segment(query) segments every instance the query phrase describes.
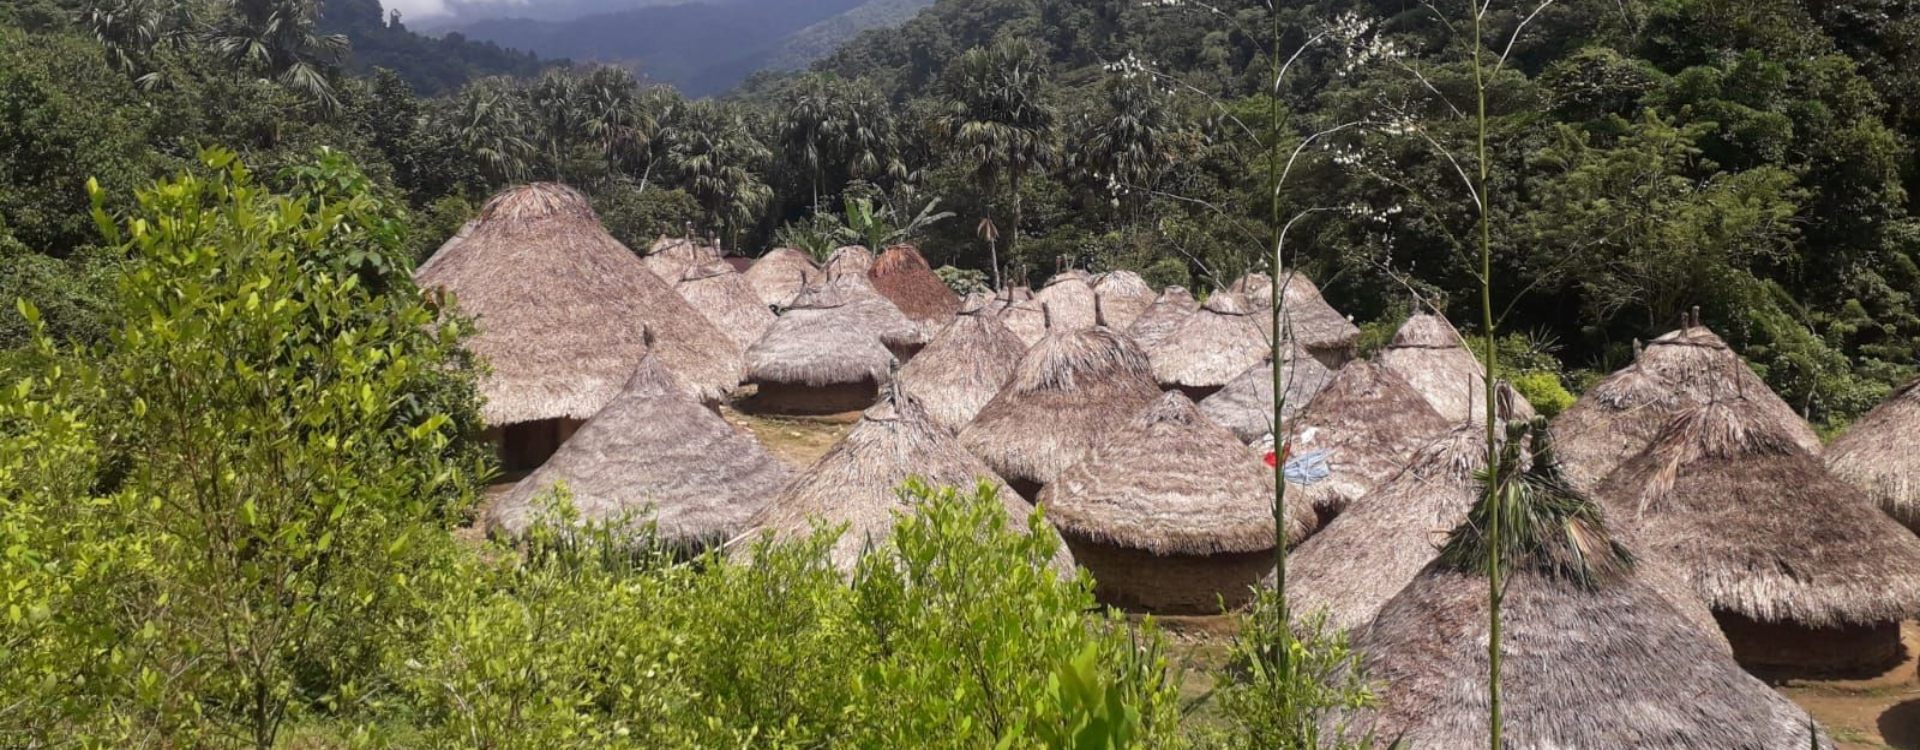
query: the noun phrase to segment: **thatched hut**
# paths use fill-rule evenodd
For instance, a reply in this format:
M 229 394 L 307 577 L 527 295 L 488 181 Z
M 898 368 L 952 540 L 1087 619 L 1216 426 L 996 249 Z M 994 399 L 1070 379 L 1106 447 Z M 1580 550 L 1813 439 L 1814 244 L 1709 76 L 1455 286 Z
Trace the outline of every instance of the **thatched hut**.
M 988 402 L 959 436 L 962 445 L 989 465 L 1025 497 L 1031 499 L 1060 472 L 1083 458 L 1094 446 L 1159 395 L 1144 354 L 1126 337 L 1103 327 L 1076 331 L 1054 331 L 1026 352 L 1005 387 Z
M 490 529 L 517 537 L 546 515 L 545 498 L 561 483 L 567 488 L 580 523 L 623 524 L 635 532 L 650 524 L 658 542 L 675 549 L 696 550 L 740 534 L 789 478 L 788 470 L 753 439 L 686 394 L 670 373 L 653 356 L 644 356 L 624 389 L 542 466 L 521 481 L 489 511 Z
M 679 278 L 675 288 L 691 305 L 738 345 L 743 351 L 756 342 L 774 322 L 775 316 L 761 300 L 749 283 L 725 261 L 712 260 L 701 264 L 689 266 Z
M 1915 441 L 1907 439 L 1910 432 L 1920 432 L 1920 379 L 1898 388 L 1888 399 L 1855 422 L 1826 448 L 1823 455 L 1827 466 L 1835 475 L 1859 488 L 1884 511 L 1911 529 L 1920 531 L 1920 453 L 1914 450 Z
M 1010 378 L 1028 347 L 995 316 L 975 307 L 963 311 L 923 350 L 896 375 L 896 384 L 901 393 L 924 404 L 931 418 L 942 427 L 956 434 L 998 393 Z
M 1122 331 L 1128 330 L 1133 324 L 1159 297 L 1139 274 L 1128 270 L 1114 270 L 1100 275 L 1092 285 L 1109 327 Z
M 1084 271 L 1076 273 L 1064 272 L 1056 275 L 1041 289 L 1033 294 L 1033 299 L 1047 308 L 1051 317 L 1050 327 L 1059 330 L 1081 330 L 1094 327 L 1097 323 L 1096 319 L 1097 297 Z
M 967 491 L 982 483 L 995 489 L 1011 526 L 1024 531 L 1031 508 L 979 460 L 961 448 L 947 432 L 933 423 L 919 403 L 893 392 L 865 412 L 860 422 L 835 446 L 781 490 L 755 524 L 758 529 L 784 539 L 806 538 L 820 525 L 847 527 L 831 548 L 830 561 L 842 571 L 852 571 L 863 551 L 884 542 L 892 533 L 898 515 L 914 511 L 899 489 L 910 477 L 938 486 L 953 486 Z M 1071 574 L 1072 556 L 1063 545 L 1051 565 L 1064 574 Z
M 836 279 L 845 276 L 855 276 L 866 277 L 873 266 L 875 259 L 873 254 L 869 249 L 862 246 L 845 246 L 834 250 L 824 267 L 826 275 L 829 279 Z
M 1315 398 L 1285 428 L 1290 448 L 1296 455 L 1315 450 L 1329 450 L 1332 475 L 1325 481 L 1323 513 L 1336 513 L 1400 471 L 1424 445 L 1448 431 L 1453 425 L 1431 408 L 1403 378 L 1371 362 L 1360 359 L 1340 369 Z
M 937 329 L 947 324 L 959 310 L 960 299 L 933 272 L 926 260 L 913 245 L 890 246 L 874 263 L 869 271 L 869 279 L 878 292 L 896 305 L 908 318 Z
M 1331 368 L 1338 368 L 1353 357 L 1360 334 L 1359 328 L 1328 304 L 1313 281 L 1304 274 L 1290 269 L 1283 274 L 1281 287 L 1282 325 L 1291 337 Z M 1265 274 L 1252 273 L 1234 282 L 1229 289 L 1246 295 L 1267 335 L 1273 334 L 1272 306 L 1273 296 L 1273 280 Z
M 453 293 L 463 313 L 475 318 L 480 331 L 467 345 L 492 368 L 480 384 L 484 419 L 497 430 L 508 469 L 531 468 L 550 455 L 580 422 L 594 415 L 625 386 L 646 347 L 641 330 L 654 334 L 653 352 L 683 385 L 703 401 L 717 401 L 739 383 L 741 350 L 601 226 L 586 198 L 575 189 L 548 182 L 509 188 L 490 200 L 464 240 L 451 242 L 415 271 L 415 280 L 422 288 Z
M 1169 333 L 1144 346 L 1157 381 L 1163 388 L 1178 388 L 1196 401 L 1211 395 L 1271 355 L 1269 340 L 1254 321 L 1255 317 L 1243 296 L 1229 291 L 1212 294 L 1199 310 L 1185 317 Z
M 791 305 L 795 297 L 822 278 L 823 272 L 805 252 L 791 248 L 778 248 L 770 251 L 755 261 L 743 275 L 765 306 L 783 308 Z
M 1095 576 L 1097 593 L 1104 602 L 1127 609 L 1180 614 L 1213 614 L 1245 604 L 1259 580 L 1273 569 L 1275 538 L 1273 470 L 1230 433 L 1206 420 L 1183 394 L 1168 392 L 1111 433 L 1081 460 L 1061 472 L 1037 497 L 1079 561 Z M 1285 531 L 1289 545 L 1303 537 L 1316 519 L 1308 503 L 1293 503 Z
M 1876 508 L 1864 494 L 1831 474 L 1752 400 L 1732 399 L 1684 409 L 1668 421 L 1649 447 L 1614 471 L 1596 493 L 1637 553 L 1669 561 L 1716 614 L 1741 661 L 1764 667 L 1825 670 L 1879 667 L 1899 659 L 1899 622 L 1920 607 L 1920 539 Z
M 1588 389 L 1574 405 L 1554 419 L 1561 454 L 1571 480 L 1582 489 L 1592 489 L 1625 461 L 1647 448 L 1675 414 L 1692 407 L 1723 400 L 1750 401 L 1772 426 L 1787 435 L 1795 445 L 1818 455 L 1822 443 L 1811 427 L 1769 388 L 1722 339 L 1690 317 L 1682 328 L 1650 342 L 1633 362 Z
M 861 410 L 872 405 L 904 357 L 897 348 L 920 334 L 920 329 L 877 293 L 862 274 L 838 277 L 804 291 L 746 352 L 746 382 L 755 386 L 758 392 L 740 404 L 744 410 L 794 414 L 830 414 Z
M 1264 360 L 1236 377 L 1225 386 L 1199 403 L 1203 415 L 1231 431 L 1244 442 L 1254 443 L 1273 433 L 1273 413 L 1275 404 L 1274 371 L 1270 361 Z M 1333 377 L 1334 373 L 1316 358 L 1306 354 L 1296 345 L 1289 344 L 1283 352 L 1281 375 L 1286 400 L 1282 406 L 1281 420 L 1290 420 L 1307 407 Z
M 1486 378 L 1480 361 L 1467 348 L 1463 339 L 1446 319 L 1436 314 L 1420 313 L 1409 318 L 1378 356 L 1379 363 L 1402 377 L 1420 393 L 1435 410 L 1450 421 L 1460 422 L 1484 419 Z M 1507 417 L 1513 419 L 1531 419 L 1535 413 L 1530 404 L 1516 394 L 1509 394 Z
M 999 311 L 998 315 L 1004 325 L 1026 345 L 1030 347 L 1036 344 L 1049 334 L 1049 317 L 1048 312 L 1039 301 L 1029 298 L 1012 302 Z
M 721 262 L 724 254 L 719 247 L 689 238 L 671 238 L 662 236 L 655 241 L 642 259 L 644 265 L 657 276 L 670 282 L 680 278 L 688 269 L 714 262 Z
M 1170 286 L 1163 290 L 1154 303 L 1139 315 L 1126 331 L 1141 347 L 1149 347 L 1170 333 L 1179 323 L 1198 309 L 1198 304 L 1189 291 L 1179 286 Z

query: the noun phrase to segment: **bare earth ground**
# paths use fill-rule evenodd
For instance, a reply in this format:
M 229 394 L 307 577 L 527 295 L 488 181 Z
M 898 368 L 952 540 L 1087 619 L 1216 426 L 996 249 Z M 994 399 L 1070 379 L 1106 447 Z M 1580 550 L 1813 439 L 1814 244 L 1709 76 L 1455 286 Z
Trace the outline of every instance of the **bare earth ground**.
M 1840 750 L 1920 750 L 1920 682 L 1916 682 L 1916 669 L 1920 664 L 1920 625 L 1910 621 L 1901 625 L 1906 657 L 1902 663 L 1880 674 L 1864 678 L 1823 680 L 1793 679 L 1775 686 L 1828 729 Z M 1206 723 L 1210 714 L 1204 703 L 1224 665 L 1236 624 L 1232 616 L 1158 618 L 1178 666 L 1183 701 L 1199 704 L 1191 719 Z M 723 407 L 722 416 L 730 423 L 755 435 L 776 458 L 802 471 L 840 440 L 858 420 L 858 413 L 812 418 L 748 415 Z M 511 481 L 497 483 L 487 491 L 487 505 L 511 487 Z M 461 535 L 479 538 L 477 530 L 461 529 Z

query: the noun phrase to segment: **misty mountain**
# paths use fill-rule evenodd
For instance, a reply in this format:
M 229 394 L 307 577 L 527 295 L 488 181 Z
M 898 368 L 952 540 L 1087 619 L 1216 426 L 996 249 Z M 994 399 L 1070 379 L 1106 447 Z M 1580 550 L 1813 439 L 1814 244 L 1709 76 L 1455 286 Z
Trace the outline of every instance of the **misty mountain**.
M 531 51 L 539 56 L 626 65 L 648 79 L 672 84 L 693 97 L 724 93 L 758 70 L 794 70 L 824 56 L 864 30 L 901 24 L 933 0 L 715 0 L 632 8 L 559 21 L 520 17 L 487 19 L 452 27 L 469 39 L 492 42 L 507 48 Z M 648 0 L 573 0 L 576 4 L 644 2 Z

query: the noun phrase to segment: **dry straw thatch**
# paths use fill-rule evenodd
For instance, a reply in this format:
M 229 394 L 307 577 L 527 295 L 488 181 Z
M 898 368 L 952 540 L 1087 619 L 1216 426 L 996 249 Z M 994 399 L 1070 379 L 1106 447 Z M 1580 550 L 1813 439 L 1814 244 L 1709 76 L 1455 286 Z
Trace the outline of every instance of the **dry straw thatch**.
M 1900 620 L 1920 608 L 1920 539 L 1874 507 L 1860 491 L 1833 476 L 1752 400 L 1737 399 L 1688 408 L 1668 421 L 1650 447 L 1618 469 L 1595 493 L 1605 502 L 1611 519 L 1640 554 L 1668 560 L 1710 607 L 1758 622 L 1786 622 L 1815 627 L 1873 624 Z
M 928 263 L 916 248 L 910 245 L 895 245 L 887 249 L 873 264 L 869 272 L 869 279 L 879 293 L 894 303 L 908 318 L 937 328 L 951 321 L 960 308 L 960 300 L 933 272 Z
M 1436 314 L 1423 313 L 1412 316 L 1396 333 L 1390 344 L 1378 356 L 1380 364 L 1406 379 L 1438 413 L 1450 421 L 1461 422 L 1484 418 L 1485 387 L 1486 381 L 1481 363 L 1467 348 L 1463 339 L 1446 319 Z M 1508 418 L 1530 420 L 1535 413 L 1530 404 L 1516 394 L 1510 394 Z
M 804 291 L 747 352 L 746 381 L 759 386 L 762 396 L 772 397 L 779 390 L 778 399 L 761 399 L 759 406 L 773 410 L 838 411 L 870 405 L 881 387 L 889 381 L 898 361 L 888 344 L 918 335 L 919 330 L 890 303 L 873 291 L 862 274 L 839 277 Z M 807 389 L 820 390 L 818 409 L 809 407 Z M 854 392 L 836 394 L 850 387 Z
M 1134 415 L 1079 461 L 1059 474 L 1038 497 L 1051 519 L 1063 532 L 1102 543 L 1146 551 L 1158 555 L 1203 555 L 1270 550 L 1274 547 L 1273 470 L 1230 433 L 1206 420 L 1183 394 L 1170 391 Z M 1304 537 L 1316 522 L 1312 510 L 1304 503 L 1291 505 L 1286 532 L 1290 544 Z
M 720 248 L 688 238 L 675 238 L 661 237 L 652 244 L 642 260 L 648 269 L 661 278 L 670 281 L 681 278 L 689 269 L 722 260 L 723 254 Z
M 645 356 L 620 394 L 588 422 L 541 467 L 518 483 L 490 512 L 489 526 L 496 531 L 518 537 L 537 521 L 544 510 L 542 499 L 560 482 L 566 486 L 582 522 L 655 524 L 659 541 L 676 548 L 694 549 L 725 540 L 741 532 L 789 478 L 788 471 L 750 436 L 736 429 L 689 396 L 653 356 Z
M 821 279 L 823 272 L 805 252 L 791 248 L 777 248 L 756 259 L 743 276 L 755 291 L 763 305 L 783 308 L 789 306 L 801 292 Z
M 1204 399 L 1199 405 L 1202 414 L 1231 431 L 1244 442 L 1253 443 L 1273 432 L 1274 388 L 1274 371 L 1270 361 L 1264 361 L 1239 375 L 1218 391 Z M 1334 372 L 1295 345 L 1290 345 L 1283 353 L 1281 375 L 1286 399 L 1282 407 L 1281 420 L 1289 420 L 1306 408 L 1333 377 Z
M 846 276 L 857 276 L 865 278 L 874 265 L 875 258 L 871 251 L 863 246 L 845 246 L 837 249 L 832 253 L 824 267 L 827 278 L 836 279 Z
M 1198 309 L 1198 304 L 1187 289 L 1179 286 L 1169 286 L 1163 290 L 1155 302 L 1139 315 L 1128 329 L 1129 336 L 1142 347 L 1149 347 L 1170 333 L 1179 323 Z
M 1002 323 L 1028 347 L 1034 346 L 1049 334 L 1048 311 L 1036 300 L 1030 298 L 1013 302 L 998 313 Z
M 727 263 L 719 259 L 688 267 L 679 278 L 675 288 L 692 306 L 744 350 L 754 344 L 774 322 L 775 316 L 759 298 L 748 282 Z
M 1114 270 L 1101 275 L 1095 281 L 1093 288 L 1109 327 L 1122 331 L 1128 330 L 1133 324 L 1159 297 L 1139 274 L 1126 270 Z
M 958 434 L 1001 389 L 1010 378 L 1028 346 L 996 317 L 977 308 L 962 311 L 925 349 L 897 373 L 896 382 L 900 392 L 924 405 L 933 421 L 949 431 Z
M 1722 400 L 1749 400 L 1774 428 L 1788 435 L 1794 444 L 1816 455 L 1822 448 L 1814 430 L 1785 403 L 1714 333 L 1690 320 L 1686 326 L 1652 341 L 1633 363 L 1593 385 L 1573 406 L 1554 419 L 1555 434 L 1559 436 L 1558 449 L 1571 481 L 1578 487 L 1590 488 L 1602 481 L 1621 464 L 1646 448 L 1674 415 L 1688 408 Z
M 1361 360 L 1342 367 L 1304 410 L 1287 427 L 1292 451 L 1296 455 L 1315 450 L 1329 450 L 1332 475 L 1325 481 L 1327 510 L 1339 510 L 1400 472 L 1422 447 L 1454 426 L 1434 411 L 1404 379 L 1372 362 Z
M 1292 338 L 1335 368 L 1351 357 L 1360 335 L 1359 328 L 1326 302 L 1317 285 L 1303 273 L 1289 269 L 1283 274 L 1281 288 L 1282 325 Z M 1271 336 L 1273 332 L 1272 310 L 1273 280 L 1265 274 L 1251 273 L 1234 282 L 1228 289 L 1245 295 L 1253 308 L 1261 314 L 1255 316 L 1266 333 Z
M 1089 329 L 1097 324 L 1097 298 L 1085 272 L 1077 271 L 1058 273 L 1040 290 L 1033 295 L 1033 299 L 1046 307 L 1050 315 L 1050 325 L 1051 329 L 1068 331 Z
M 1157 382 L 1164 387 L 1182 389 L 1195 399 L 1204 398 L 1267 358 L 1271 352 L 1269 341 L 1254 321 L 1255 317 L 1243 296 L 1228 290 L 1210 296 L 1199 310 L 1185 317 L 1173 329 L 1150 345 L 1144 345 Z
M 1531 570 L 1512 574 L 1502 603 L 1505 744 L 1517 750 L 1560 750 L 1564 748 L 1632 748 L 1650 750 L 1779 750 L 1810 747 L 1810 719 L 1801 709 L 1743 670 L 1647 583 L 1631 575 L 1593 589 Z M 1354 716 L 1352 731 L 1402 739 L 1411 747 L 1462 748 L 1485 744 L 1487 735 L 1487 580 L 1482 576 L 1450 570 L 1436 562 L 1387 603 L 1373 623 L 1355 635 L 1353 645 L 1367 677 L 1377 685 L 1377 705 Z M 1818 748 L 1833 747 L 1823 735 Z
M 480 332 L 468 346 L 493 368 L 480 384 L 487 423 L 498 425 L 558 418 L 587 419 L 624 387 L 647 346 L 642 339 L 643 328 L 654 334 L 653 353 L 701 400 L 716 401 L 739 383 L 741 350 L 604 229 L 584 196 L 572 188 L 550 182 L 509 188 L 489 201 L 466 239 L 445 246 L 414 273 L 420 287 L 453 292 L 462 311 L 476 319 Z
M 916 477 L 934 486 L 952 486 L 967 490 L 982 482 L 996 489 L 1010 525 L 1025 530 L 1031 509 L 985 465 L 960 447 L 947 433 L 932 422 L 917 401 L 894 393 L 869 409 L 850 433 L 781 491 L 754 525 L 784 540 L 806 537 L 820 524 L 847 527 L 830 550 L 831 561 L 842 571 L 852 570 L 863 551 L 889 539 L 899 515 L 914 510 L 898 490 L 905 481 Z M 1063 545 L 1052 565 L 1064 572 L 1071 570 L 1071 557 Z
M 1030 498 L 1068 466 L 1081 460 L 1094 446 L 1159 395 L 1143 353 L 1125 336 L 1105 328 L 1053 332 L 1026 352 L 1006 385 L 959 435 L 962 444 Z
M 1913 381 L 1896 390 L 1891 397 L 1854 423 L 1827 447 L 1823 455 L 1829 468 L 1835 475 L 1861 489 L 1883 510 L 1911 529 L 1920 530 L 1920 452 L 1913 449 L 1920 438 L 1920 381 Z

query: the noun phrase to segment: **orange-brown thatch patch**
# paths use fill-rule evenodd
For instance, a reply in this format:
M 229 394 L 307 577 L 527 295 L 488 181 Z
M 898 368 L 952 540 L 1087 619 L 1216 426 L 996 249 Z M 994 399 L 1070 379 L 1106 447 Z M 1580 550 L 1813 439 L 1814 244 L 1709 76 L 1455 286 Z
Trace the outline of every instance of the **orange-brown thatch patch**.
M 1150 347 L 1173 331 L 1179 323 L 1198 309 L 1198 304 L 1189 291 L 1179 286 L 1170 286 L 1163 290 L 1155 302 L 1139 315 L 1128 329 L 1129 336 L 1142 347 Z
M 1854 423 L 1824 451 L 1824 459 L 1835 475 L 1859 488 L 1882 509 L 1911 529 L 1920 530 L 1920 452 L 1914 449 L 1920 435 L 1920 381 L 1913 381 L 1896 390 L 1891 397 Z
M 1275 404 L 1274 371 L 1270 361 L 1263 361 L 1239 375 L 1218 391 L 1204 399 L 1199 406 L 1203 415 L 1231 431 L 1244 442 L 1253 443 L 1274 432 L 1273 413 Z M 1281 420 L 1290 420 L 1307 407 L 1333 377 L 1334 372 L 1296 345 L 1289 345 L 1283 352 L 1281 375 L 1286 400 L 1281 409 Z
M 1294 455 L 1320 449 L 1330 451 L 1331 476 L 1324 482 L 1326 508 L 1337 510 L 1356 500 L 1396 474 L 1412 460 L 1419 449 L 1454 426 L 1434 411 L 1403 378 L 1376 364 L 1361 359 L 1341 368 L 1326 386 L 1286 428 Z
M 787 470 L 748 435 L 731 427 L 713 412 L 692 399 L 655 358 L 646 355 L 621 393 L 568 440 L 548 462 L 524 479 L 492 509 L 488 525 L 496 531 L 518 537 L 541 518 L 543 498 L 559 483 L 564 483 L 582 522 L 628 523 L 633 531 L 654 523 L 659 541 L 675 548 L 694 549 L 723 541 L 741 532 L 788 479 Z
M 1752 400 L 1736 399 L 1687 408 L 1669 420 L 1649 447 L 1615 471 L 1598 492 L 1612 520 L 1639 553 L 1668 560 L 1710 607 L 1758 621 L 1821 626 L 1898 621 L 1920 608 L 1920 539 L 1877 509 L 1861 492 L 1832 475 Z
M 587 419 L 624 387 L 646 347 L 641 330 L 654 333 L 653 351 L 681 382 L 703 400 L 717 400 L 739 383 L 741 350 L 604 229 L 583 195 L 571 188 L 547 182 L 510 188 L 490 200 L 465 240 L 450 243 L 414 273 L 419 286 L 454 293 L 462 312 L 475 318 L 480 330 L 468 346 L 493 368 L 480 384 L 486 421 L 497 425 L 557 418 Z
M 1173 329 L 1150 345 L 1145 346 L 1157 382 L 1164 387 L 1179 388 L 1198 398 L 1203 398 L 1270 356 L 1271 349 L 1244 297 L 1230 290 L 1213 294 L 1199 310 L 1185 317 Z
M 1442 416 L 1453 422 L 1461 422 L 1484 418 L 1486 380 L 1480 363 L 1451 324 L 1439 315 L 1424 313 L 1412 316 L 1397 332 L 1391 343 L 1379 355 L 1380 364 L 1404 378 Z M 1531 419 L 1535 413 L 1529 403 L 1513 393 L 1507 406 L 1512 408 L 1507 417 L 1513 419 Z
M 1093 287 L 1107 325 L 1115 330 L 1126 331 L 1159 297 L 1139 274 L 1126 270 L 1114 270 L 1101 275 L 1096 280 Z
M 1705 327 L 1690 325 L 1652 341 L 1634 362 L 1589 388 L 1574 405 L 1554 419 L 1557 448 L 1569 478 L 1577 487 L 1590 488 L 1602 481 L 1620 465 L 1649 446 L 1663 427 L 1678 413 L 1692 407 L 1725 400 L 1748 400 L 1775 430 L 1803 449 L 1818 454 L 1822 445 L 1811 427 L 1769 388 L 1723 340 Z
M 1313 281 L 1300 271 L 1288 270 L 1282 276 L 1280 288 L 1281 326 L 1296 341 L 1332 366 L 1337 366 L 1352 356 L 1360 334 L 1358 327 L 1328 304 Z M 1273 324 L 1271 316 L 1274 286 L 1271 278 L 1264 274 L 1252 273 L 1234 282 L 1230 289 L 1246 295 L 1251 306 L 1263 315 L 1257 315 L 1265 332 L 1272 336 Z
M 675 288 L 691 305 L 738 345 L 743 350 L 755 343 L 774 322 L 775 317 L 743 277 L 724 261 L 715 260 L 689 267 L 679 279 Z
M 917 249 L 910 245 L 896 245 L 889 248 L 873 263 L 868 275 L 875 288 L 911 319 L 937 327 L 946 325 L 959 310 L 959 299 L 932 271 L 931 267 Z
M 956 434 L 998 393 L 1010 378 L 1028 346 L 997 318 L 976 308 L 962 312 L 924 349 L 898 373 L 896 381 L 899 392 L 923 404 L 934 422 Z
M 764 306 L 783 308 L 788 307 L 801 292 L 821 279 L 824 273 L 805 252 L 791 248 L 776 248 L 757 259 L 743 275 L 755 291 Z
M 1029 496 L 1088 453 L 1094 446 L 1159 395 L 1144 354 L 1124 336 L 1105 328 L 1054 332 L 1027 351 L 1006 385 L 960 434 L 961 444 Z
M 1097 311 L 1096 296 L 1084 272 L 1058 274 L 1033 296 L 1034 300 L 1044 305 L 1050 316 L 1050 326 L 1056 330 L 1083 330 L 1096 326 Z
M 785 539 L 805 538 L 819 525 L 847 527 L 831 548 L 830 559 L 839 570 L 852 571 L 862 552 L 889 539 L 899 517 L 915 510 L 898 488 L 910 478 L 917 477 L 930 484 L 969 490 L 982 483 L 994 489 L 1012 527 L 1024 530 L 1031 508 L 982 462 L 959 447 L 945 431 L 932 423 L 918 403 L 896 394 L 873 406 L 845 438 L 782 490 L 755 524 L 759 529 Z M 1063 546 L 1051 565 L 1064 573 L 1071 571 L 1071 558 Z

